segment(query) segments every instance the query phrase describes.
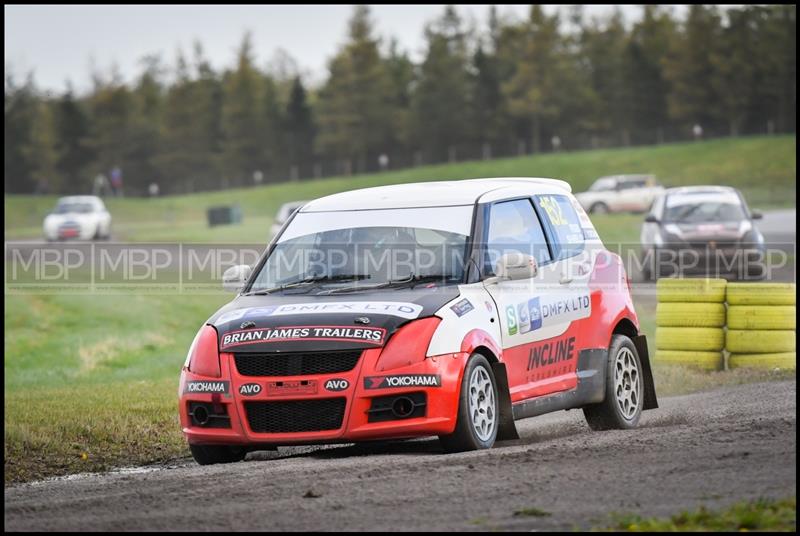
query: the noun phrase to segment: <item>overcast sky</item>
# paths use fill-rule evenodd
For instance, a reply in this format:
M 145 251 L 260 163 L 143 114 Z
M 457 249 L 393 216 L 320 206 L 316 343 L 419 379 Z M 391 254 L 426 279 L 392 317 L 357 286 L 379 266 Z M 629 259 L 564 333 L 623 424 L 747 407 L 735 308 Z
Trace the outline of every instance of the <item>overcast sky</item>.
M 18 78 L 33 70 L 38 88 L 62 92 L 69 79 L 78 90 L 88 89 L 90 68 L 92 62 L 103 72 L 115 63 L 125 80 L 130 80 L 140 72 L 140 60 L 145 54 L 160 53 L 167 64 L 172 65 L 179 47 L 189 54 L 194 40 L 200 40 L 212 65 L 220 69 L 232 65 L 236 48 L 246 30 L 251 31 L 258 63 L 263 67 L 273 56 L 277 49 L 283 49 L 294 58 L 312 83 L 324 79 L 328 60 L 345 39 L 347 21 L 353 11 L 351 5 L 289 6 L 147 6 L 11 6 L 5 5 L 5 69 Z M 425 23 L 440 15 L 444 8 L 440 5 L 399 6 L 394 5 L 376 5 L 371 8 L 378 35 L 387 38 L 393 36 L 415 61 L 420 59 L 424 50 L 423 29 Z M 484 29 L 489 8 L 486 4 L 459 7 L 460 12 Z M 526 5 L 499 5 L 499 13 L 514 17 L 524 18 L 530 8 Z M 611 11 L 613 6 L 586 6 L 587 15 L 602 15 Z M 625 5 L 622 9 L 628 22 L 639 16 L 640 7 Z

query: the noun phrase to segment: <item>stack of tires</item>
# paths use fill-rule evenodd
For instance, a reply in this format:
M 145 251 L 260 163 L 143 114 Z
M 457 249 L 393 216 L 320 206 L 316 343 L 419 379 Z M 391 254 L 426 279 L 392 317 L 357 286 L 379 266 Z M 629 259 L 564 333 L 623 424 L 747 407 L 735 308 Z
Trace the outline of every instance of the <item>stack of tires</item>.
M 796 291 L 794 283 L 729 283 L 727 293 L 728 308 L 726 349 L 730 353 L 729 368 L 796 369 Z
M 661 279 L 657 280 L 656 343 L 656 362 L 692 367 L 707 370 L 722 370 L 724 363 L 723 351 L 725 344 L 725 334 L 724 329 L 726 318 L 725 302 L 727 281 L 723 279 L 701 278 L 703 279 Z

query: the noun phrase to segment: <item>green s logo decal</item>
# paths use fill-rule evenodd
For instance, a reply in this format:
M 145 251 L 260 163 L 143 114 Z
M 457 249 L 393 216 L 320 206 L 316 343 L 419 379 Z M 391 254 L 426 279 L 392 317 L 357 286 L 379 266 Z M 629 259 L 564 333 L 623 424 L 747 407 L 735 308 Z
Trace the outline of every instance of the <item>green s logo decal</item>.
M 511 306 L 507 306 L 506 311 L 507 320 L 508 326 L 508 331 L 509 335 L 515 335 L 518 330 L 518 325 L 515 307 Z

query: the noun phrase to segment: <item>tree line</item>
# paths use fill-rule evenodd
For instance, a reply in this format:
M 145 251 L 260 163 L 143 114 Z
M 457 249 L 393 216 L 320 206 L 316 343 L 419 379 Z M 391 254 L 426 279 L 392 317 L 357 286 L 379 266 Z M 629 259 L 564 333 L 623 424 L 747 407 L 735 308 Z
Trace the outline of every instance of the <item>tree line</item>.
M 619 11 L 590 19 L 579 5 L 550 14 L 533 5 L 524 21 L 504 17 L 491 7 L 487 24 L 477 28 L 450 5 L 424 28 L 426 50 L 421 62 L 414 62 L 395 40 L 377 37 L 369 8 L 357 5 L 348 24 L 346 40 L 329 62 L 327 76 L 319 87 L 309 87 L 290 58 L 264 69 L 258 66 L 250 36 L 245 34 L 231 68 L 213 69 L 199 44 L 167 66 L 159 55 L 145 57 L 136 80 L 126 84 L 117 73 L 94 73 L 90 92 L 80 95 L 70 88 L 56 96 L 38 90 L 31 75 L 21 82 L 5 71 L 5 193 L 77 193 L 90 191 L 96 175 L 121 168 L 126 192 L 143 195 L 154 182 L 162 193 L 178 193 L 403 167 L 431 163 L 593 147 L 611 147 L 690 139 L 699 125 L 705 137 L 796 131 L 796 5 L 728 7 L 692 5 L 681 20 L 661 6 L 642 6 L 640 16 L 628 25 Z

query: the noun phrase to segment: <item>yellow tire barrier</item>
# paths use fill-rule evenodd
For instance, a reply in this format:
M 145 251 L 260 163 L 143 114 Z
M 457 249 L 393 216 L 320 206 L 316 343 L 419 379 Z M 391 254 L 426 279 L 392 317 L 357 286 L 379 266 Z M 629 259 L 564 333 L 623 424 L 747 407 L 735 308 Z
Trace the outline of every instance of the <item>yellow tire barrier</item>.
M 788 306 L 776 305 L 772 306 L 762 305 L 730 305 L 727 312 L 727 325 L 729 329 L 740 330 L 796 330 L 796 306 Z
M 655 363 L 701 369 L 704 370 L 721 370 L 723 367 L 723 354 L 720 352 L 706 352 L 686 351 L 664 350 L 657 350 L 655 357 Z
M 739 368 L 776 369 L 796 370 L 796 352 L 784 352 L 782 353 L 750 354 L 732 354 L 729 358 L 729 368 L 734 369 Z
M 789 283 L 755 283 L 733 282 L 728 284 L 727 291 L 727 301 L 729 305 L 795 305 L 796 301 L 796 289 L 795 284 Z
M 795 352 L 796 346 L 795 335 L 794 331 L 743 330 L 728 330 L 726 340 L 726 349 L 732 354 L 742 354 Z
M 658 303 L 656 313 L 656 325 L 664 327 L 724 327 L 726 318 L 726 310 L 724 304 L 720 303 L 687 303 L 669 302 L 667 303 Z
M 659 302 L 691 302 L 720 303 L 725 302 L 727 281 L 724 279 L 702 278 L 682 279 L 662 278 L 657 281 L 657 297 Z
M 656 346 L 658 350 L 701 351 L 710 351 L 717 352 L 722 350 L 725 345 L 725 333 L 723 329 L 719 328 L 667 327 L 657 327 L 656 332 Z

